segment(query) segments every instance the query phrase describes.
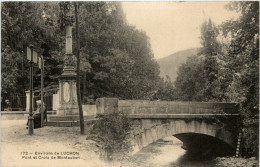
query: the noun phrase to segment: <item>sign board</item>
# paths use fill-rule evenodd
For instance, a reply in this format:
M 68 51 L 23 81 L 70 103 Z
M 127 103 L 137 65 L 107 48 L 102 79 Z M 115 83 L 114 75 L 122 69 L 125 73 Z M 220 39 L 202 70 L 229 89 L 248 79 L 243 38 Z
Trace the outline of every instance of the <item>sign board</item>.
M 38 56 L 37 52 L 33 51 L 33 60 L 32 61 L 37 64 L 38 62 Z M 27 58 L 30 62 L 31 60 L 31 48 L 27 47 Z
M 40 56 L 39 58 L 38 56 L 38 66 L 41 70 L 41 61 L 42 61 Z
M 31 48 L 27 47 L 27 59 L 30 60 L 31 60 Z
M 33 51 L 33 62 L 37 64 L 38 62 L 38 57 L 37 52 Z

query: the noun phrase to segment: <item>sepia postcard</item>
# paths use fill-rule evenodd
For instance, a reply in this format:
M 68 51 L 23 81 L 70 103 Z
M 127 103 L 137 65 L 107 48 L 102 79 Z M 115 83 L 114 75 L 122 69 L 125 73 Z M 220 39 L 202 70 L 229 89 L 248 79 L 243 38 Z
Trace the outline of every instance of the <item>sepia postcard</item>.
M 0 157 L 1 167 L 120 167 L 259 167 L 259 1 L 1 1 L 1 152 Z

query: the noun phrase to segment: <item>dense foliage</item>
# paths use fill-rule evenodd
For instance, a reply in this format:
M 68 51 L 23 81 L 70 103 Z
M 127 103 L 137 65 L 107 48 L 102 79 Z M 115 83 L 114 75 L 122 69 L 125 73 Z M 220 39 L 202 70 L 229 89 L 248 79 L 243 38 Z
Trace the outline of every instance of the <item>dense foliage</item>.
M 240 17 L 235 20 L 231 20 L 227 21 L 218 27 L 214 26 L 211 20 L 206 21 L 202 26 L 201 31 L 201 41 L 202 47 L 198 55 L 190 57 L 179 69 L 178 76 L 175 83 L 175 90 L 177 94 L 176 98 L 179 100 L 190 101 L 207 101 L 230 102 L 237 102 L 241 104 L 240 112 L 244 118 L 243 127 L 242 154 L 245 156 L 258 156 L 259 152 L 259 66 L 259 2 L 232 2 L 227 6 L 229 10 L 235 10 L 240 13 Z M 225 39 L 226 42 L 220 42 L 219 38 Z
M 2 36 L 1 47 L 2 45 L 1 56 L 2 62 L 1 67 L 2 95 L 10 95 L 14 93 L 24 93 L 24 91 L 29 89 L 29 63 L 26 57 L 26 47 L 32 44 L 39 55 L 43 55 L 45 62 L 45 86 L 46 86 L 58 81 L 57 77 L 61 72 L 61 67 L 62 60 L 60 52 L 61 50 L 61 38 L 59 30 L 56 20 L 57 18 L 57 8 L 56 3 L 20 2 L 3 2 L 1 10 L 1 18 L 2 22 L 1 31 Z M 40 76 L 39 78 L 40 71 L 35 64 L 34 72 L 35 76 L 34 81 L 35 89 L 39 89 L 40 81 Z
M 179 100 L 192 101 L 218 101 L 220 97 L 217 93 L 216 88 L 218 84 L 217 79 L 218 79 L 219 69 L 218 55 L 222 54 L 221 53 L 221 46 L 217 40 L 217 38 L 219 31 L 210 18 L 208 21 L 204 22 L 201 28 L 201 42 L 202 46 L 199 51 L 198 55 L 194 55 L 188 58 L 185 64 L 180 67 L 178 72 L 178 76 L 175 83 L 177 93 L 177 97 Z
M 253 155 L 258 157 L 259 151 L 259 94 L 259 2 L 240 2 L 238 3 L 233 3 L 229 6 L 231 10 L 237 10 L 241 11 L 241 17 L 237 20 L 228 22 L 223 25 L 223 30 L 226 34 L 227 32 L 231 33 L 232 38 L 228 52 L 227 66 L 232 72 L 232 77 L 233 79 L 231 83 L 232 87 L 231 92 L 237 96 L 232 97 L 237 101 L 242 103 L 242 112 L 244 115 L 244 148 L 244 153 L 249 156 Z
M 92 103 L 97 97 L 108 96 L 117 97 L 123 99 L 153 99 L 154 94 L 157 92 L 159 84 L 163 83 L 159 77 L 159 66 L 153 58 L 149 40 L 145 33 L 127 24 L 120 3 L 116 2 L 79 2 L 78 17 L 79 24 L 81 75 L 81 92 L 83 97 L 84 103 Z M 68 23 L 73 26 L 73 51 L 76 51 L 75 18 L 73 5 L 68 2 L 4 2 L 2 5 L 2 64 L 2 92 L 8 94 L 19 91 L 21 93 L 29 89 L 29 64 L 26 58 L 26 47 L 33 44 L 36 51 L 44 56 L 45 62 L 45 83 L 46 90 L 52 90 L 58 87 L 58 77 L 62 72 L 62 68 L 64 63 L 65 37 L 65 33 L 64 26 Z M 40 81 L 40 71 L 35 67 L 34 89 L 39 89 Z
M 158 90 L 154 93 L 152 101 L 153 100 L 158 100 L 171 101 L 176 100 L 176 92 L 173 86 L 173 82 L 171 81 L 169 76 L 167 75 L 166 74 L 166 79 L 161 79 L 158 85 Z
M 157 63 L 153 60 L 153 56 L 148 39 L 144 32 L 137 30 L 133 27 L 127 25 L 121 8 L 120 3 L 92 2 L 82 4 L 80 8 L 81 14 L 79 17 L 81 30 L 80 32 L 81 40 L 81 50 L 86 58 L 88 64 L 90 65 L 88 70 L 82 75 L 86 75 L 87 80 L 84 80 L 84 85 L 86 85 L 86 91 L 84 90 L 88 97 L 95 96 L 95 97 L 102 96 L 111 96 L 126 99 L 147 99 L 151 98 L 153 92 L 156 88 L 157 80 L 159 80 L 159 71 Z
M 176 91 L 178 100 L 187 101 L 203 101 L 204 96 L 203 91 L 205 86 L 205 82 L 206 78 L 204 78 L 203 71 L 203 62 L 200 57 L 196 56 L 190 56 L 192 57 L 188 57 L 186 63 L 180 66 L 178 73 L 178 76 L 175 82 Z
M 125 114 L 117 112 L 114 113 L 101 115 L 96 116 L 98 120 L 97 120 L 90 131 L 90 135 L 87 138 L 87 140 L 93 140 L 97 142 L 101 147 L 102 151 L 105 153 L 103 158 L 107 160 L 118 159 L 122 158 L 130 152 L 132 148 L 132 140 L 130 135 L 131 125 L 131 121 Z
M 259 166 L 259 162 L 258 160 L 254 158 L 250 158 L 246 159 L 244 158 L 228 157 L 219 157 L 214 161 L 216 161 L 216 165 L 219 167 L 239 167 L 237 166 L 242 167 L 252 167 L 256 166 L 255 167 Z

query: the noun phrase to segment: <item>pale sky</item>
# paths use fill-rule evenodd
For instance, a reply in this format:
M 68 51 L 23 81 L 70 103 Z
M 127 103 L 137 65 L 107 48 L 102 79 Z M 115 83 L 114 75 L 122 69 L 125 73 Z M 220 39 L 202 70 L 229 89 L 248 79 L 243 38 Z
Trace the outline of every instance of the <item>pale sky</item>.
M 157 59 L 168 56 L 171 54 L 181 50 L 197 47 L 200 47 L 200 28 L 204 20 L 211 18 L 214 23 L 218 25 L 224 21 L 233 18 L 238 15 L 234 12 L 231 12 L 225 9 L 225 4 L 229 3 L 227 2 L 171 2 L 122 2 L 122 6 L 126 16 L 127 21 L 130 25 L 134 25 L 138 29 L 144 30 L 149 37 L 152 49 L 153 50 L 155 59 Z

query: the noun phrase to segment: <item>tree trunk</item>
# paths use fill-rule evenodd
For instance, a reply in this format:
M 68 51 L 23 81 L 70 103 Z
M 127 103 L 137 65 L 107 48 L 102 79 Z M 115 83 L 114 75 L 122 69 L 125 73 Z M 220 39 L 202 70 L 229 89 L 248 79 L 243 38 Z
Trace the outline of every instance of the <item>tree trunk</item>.
M 87 97 L 86 90 L 86 72 L 84 72 L 83 77 L 83 102 L 87 101 L 86 100 L 86 95 Z
M 79 33 L 78 20 L 78 6 L 77 2 L 74 2 L 75 10 L 76 27 L 76 49 L 77 65 L 77 78 L 76 82 L 77 90 L 78 108 L 79 108 L 80 126 L 80 130 L 81 134 L 84 134 L 84 119 L 83 115 L 81 99 L 80 88 L 80 49 L 79 51 L 80 47 Z

